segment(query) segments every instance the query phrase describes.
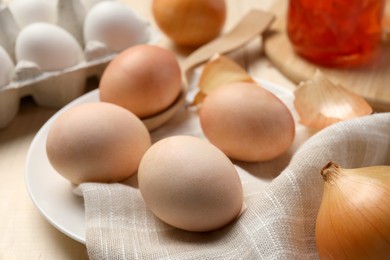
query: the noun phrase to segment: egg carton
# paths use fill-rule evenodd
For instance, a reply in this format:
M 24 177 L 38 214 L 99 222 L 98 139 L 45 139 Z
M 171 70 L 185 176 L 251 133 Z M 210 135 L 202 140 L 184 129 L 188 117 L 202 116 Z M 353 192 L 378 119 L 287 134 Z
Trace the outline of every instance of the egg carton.
M 5 80 L 0 78 L 0 129 L 5 128 L 16 116 L 19 110 L 21 97 L 31 96 L 37 105 L 58 109 L 85 93 L 88 78 L 92 77 L 96 77 L 100 78 L 106 66 L 121 50 L 111 48 L 105 42 L 97 40 L 90 40 L 84 43 L 84 37 L 83 33 L 84 25 L 84 21 L 90 11 L 100 3 L 97 3 L 89 9 L 79 0 L 57 0 L 55 12 L 56 18 L 55 26 L 59 26 L 69 32 L 80 45 L 82 50 L 82 60 L 76 64 L 63 69 L 49 71 L 42 69 L 40 65 L 32 61 L 26 60 L 16 60 L 15 45 L 18 36 L 25 27 L 20 26 L 12 12 L 10 6 L 2 3 L 0 0 L 0 51 L 7 54 L 15 65 L 12 69 L 9 82 L 1 87 L 1 82 Z M 157 32 L 150 24 L 147 20 L 134 13 L 135 17 L 145 26 L 142 29 L 146 36 L 142 42 L 138 42 L 134 44 L 152 44 L 157 43 L 159 37 Z M 0 77 L 5 77 L 1 70 L 2 63 L 1 57 L 5 55 L 0 55 Z M 118 1 L 117 4 L 123 4 Z

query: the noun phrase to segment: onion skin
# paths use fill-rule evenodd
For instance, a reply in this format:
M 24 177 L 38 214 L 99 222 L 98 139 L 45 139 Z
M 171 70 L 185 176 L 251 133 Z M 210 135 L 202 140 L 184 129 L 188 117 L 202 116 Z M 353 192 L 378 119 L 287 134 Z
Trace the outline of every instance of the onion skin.
M 318 214 L 316 224 L 316 239 L 318 252 L 321 259 L 390 259 L 390 166 L 374 166 L 357 169 L 344 169 L 330 161 L 321 172 L 325 180 L 323 197 Z
M 224 26 L 226 15 L 226 5 L 224 0 L 154 0 L 152 4 L 152 13 L 159 28 L 174 42 L 178 45 L 192 47 L 197 47 L 206 43 L 218 36 Z

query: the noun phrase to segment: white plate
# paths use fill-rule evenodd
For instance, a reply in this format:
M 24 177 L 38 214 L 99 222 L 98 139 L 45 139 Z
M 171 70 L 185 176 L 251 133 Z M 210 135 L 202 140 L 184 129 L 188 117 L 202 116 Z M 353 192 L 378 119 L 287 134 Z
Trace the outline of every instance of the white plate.
M 84 95 L 70 103 L 59 111 L 43 125 L 33 140 L 28 152 L 25 167 L 25 179 L 28 192 L 35 205 L 46 219 L 56 228 L 73 239 L 85 244 L 85 218 L 83 200 L 72 192 L 72 185 L 52 168 L 48 160 L 45 147 L 47 135 L 50 128 L 55 119 L 62 113 L 71 107 L 84 103 L 94 102 L 99 100 L 98 95 L 98 89 Z M 292 92 L 286 89 L 269 82 L 259 79 L 258 81 L 261 85 L 275 94 L 292 110 L 292 104 L 293 96 Z

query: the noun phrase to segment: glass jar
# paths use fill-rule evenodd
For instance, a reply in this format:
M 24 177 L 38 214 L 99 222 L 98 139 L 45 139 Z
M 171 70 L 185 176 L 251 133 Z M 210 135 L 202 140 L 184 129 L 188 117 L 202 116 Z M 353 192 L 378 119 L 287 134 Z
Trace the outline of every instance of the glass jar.
M 386 0 L 290 0 L 287 18 L 287 30 L 288 36 L 296 52 L 305 58 L 315 63 L 327 66 L 341 67 L 361 65 L 370 61 L 374 55 L 381 38 L 382 30 L 381 23 Z

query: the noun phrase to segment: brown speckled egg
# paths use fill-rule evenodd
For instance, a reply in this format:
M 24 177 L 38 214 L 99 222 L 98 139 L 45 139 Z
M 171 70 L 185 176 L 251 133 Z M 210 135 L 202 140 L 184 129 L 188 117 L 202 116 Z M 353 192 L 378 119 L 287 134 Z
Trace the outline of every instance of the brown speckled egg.
M 187 136 L 173 136 L 161 140 L 154 144 L 145 154 L 141 162 L 138 173 L 139 189 L 148 208 L 161 220 L 173 226 L 184 230 L 200 232 L 214 230 L 224 226 L 236 218 L 240 213 L 243 202 L 243 192 L 241 182 L 234 166 L 225 154 L 213 145 L 206 141 L 195 137 Z
M 48 158 L 51 164 L 57 172 L 70 181 L 75 184 L 79 184 L 83 182 L 117 182 L 126 179 L 136 173 L 141 159 L 146 150 L 150 147 L 151 143 L 150 135 L 142 121 L 129 111 L 123 108 L 113 104 L 101 102 L 95 102 L 76 106 L 71 108 L 63 113 L 55 120 L 50 129 L 48 134 L 46 148 Z

